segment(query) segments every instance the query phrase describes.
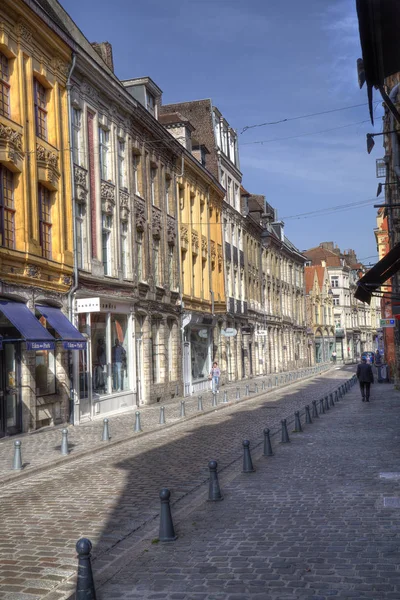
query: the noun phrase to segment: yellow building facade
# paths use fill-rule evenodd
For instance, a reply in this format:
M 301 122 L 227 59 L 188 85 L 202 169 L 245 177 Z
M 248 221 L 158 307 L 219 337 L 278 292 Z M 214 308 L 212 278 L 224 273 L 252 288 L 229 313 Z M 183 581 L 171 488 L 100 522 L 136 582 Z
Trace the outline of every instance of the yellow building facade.
M 65 421 L 68 408 L 67 353 L 52 341 L 50 351 L 43 347 L 35 351 L 42 330 L 37 330 L 36 341 L 27 337 L 25 322 L 19 315 L 25 314 L 28 323 L 30 318 L 25 309 L 29 311 L 44 332 L 42 337 L 48 339 L 49 323 L 37 313 L 37 306 L 48 304 L 67 311 L 67 293 L 72 285 L 73 265 L 73 240 L 67 87 L 67 80 L 71 62 L 71 51 L 52 25 L 47 25 L 24 3 L 17 0 L 3 0 L 0 18 L 0 312 L 0 388 L 6 391 L 0 399 L 5 405 L 2 412 L 9 416 L 0 425 L 0 436 L 36 428 L 41 425 Z M 12 312 L 14 323 L 9 318 Z

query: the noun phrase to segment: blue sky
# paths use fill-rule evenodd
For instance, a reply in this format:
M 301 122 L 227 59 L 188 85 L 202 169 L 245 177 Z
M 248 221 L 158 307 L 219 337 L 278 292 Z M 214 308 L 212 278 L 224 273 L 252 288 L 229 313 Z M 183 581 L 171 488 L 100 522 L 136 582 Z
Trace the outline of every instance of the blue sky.
M 278 2 L 259 0 L 181 0 L 134 2 L 123 0 L 62 0 L 63 5 L 90 41 L 109 41 L 113 46 L 115 73 L 121 79 L 149 75 L 163 89 L 163 103 L 210 98 L 239 133 L 245 126 L 365 103 L 367 91 L 358 89 L 355 61 L 361 55 L 354 0 L 285 0 Z M 372 206 L 376 192 L 375 159 L 384 156 L 380 137 L 376 138 L 376 145 L 371 155 L 366 152 L 365 133 L 380 131 L 382 110 L 377 102 L 375 129 L 368 123 L 368 106 L 248 130 L 239 136 L 241 167 L 244 185 L 251 193 L 265 194 L 269 203 L 276 207 L 281 217 L 287 217 L 328 207 L 371 199 L 371 203 L 352 210 L 334 212 L 326 217 L 285 218 L 285 233 L 302 250 L 324 241 L 335 241 L 342 249 L 354 248 L 365 263 L 376 261 L 376 246 L 373 230 L 376 225 L 376 210 Z M 278 138 L 290 138 L 336 127 L 341 128 L 327 133 L 274 141 Z M 266 140 L 263 144 L 250 143 Z

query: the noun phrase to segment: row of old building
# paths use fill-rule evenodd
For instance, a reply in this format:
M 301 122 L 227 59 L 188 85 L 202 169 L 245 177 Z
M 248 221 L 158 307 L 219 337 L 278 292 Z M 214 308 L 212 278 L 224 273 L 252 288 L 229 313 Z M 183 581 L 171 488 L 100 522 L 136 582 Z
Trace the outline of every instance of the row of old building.
M 307 316 L 306 291 L 309 301 L 332 308 L 334 303 L 324 278 L 312 289 L 306 289 L 304 264 L 308 259 L 285 236 L 284 225 L 262 195 L 249 194 L 242 185 L 237 134 L 210 99 L 164 106 L 160 89 L 149 77 L 121 81 L 114 75 L 111 45 L 90 43 L 56 0 L 5 0 L 0 18 L 0 437 L 70 420 L 74 423 L 178 396 L 187 396 L 209 388 L 208 374 L 215 359 L 221 370 L 221 383 L 303 367 L 328 360 L 337 340 L 333 310 L 321 311 L 320 323 Z M 344 360 L 356 355 L 343 352 Z

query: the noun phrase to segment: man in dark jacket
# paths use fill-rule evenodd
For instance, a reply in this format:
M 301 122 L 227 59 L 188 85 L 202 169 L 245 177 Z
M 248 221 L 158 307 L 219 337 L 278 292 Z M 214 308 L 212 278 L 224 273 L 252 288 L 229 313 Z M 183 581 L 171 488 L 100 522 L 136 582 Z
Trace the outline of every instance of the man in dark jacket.
M 374 378 L 372 369 L 371 364 L 367 364 L 366 357 L 362 357 L 362 362 L 357 367 L 357 378 L 358 378 L 363 401 L 369 402 L 370 392 L 370 387 L 371 383 L 374 383 Z

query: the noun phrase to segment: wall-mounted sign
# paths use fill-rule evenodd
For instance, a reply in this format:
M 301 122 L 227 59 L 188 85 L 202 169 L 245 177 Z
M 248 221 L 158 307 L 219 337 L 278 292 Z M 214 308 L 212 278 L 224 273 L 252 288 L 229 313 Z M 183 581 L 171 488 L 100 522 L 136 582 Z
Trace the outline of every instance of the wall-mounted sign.
M 28 351 L 35 350 L 54 350 L 55 346 L 55 342 L 39 341 L 27 341 L 26 344 L 26 348 Z
M 133 306 L 111 300 L 104 299 L 97 297 L 93 298 L 85 298 L 76 300 L 76 312 L 78 313 L 106 312 L 115 313 L 123 313 L 127 314 L 133 310 Z
M 380 326 L 383 327 L 387 328 L 388 327 L 395 327 L 395 319 L 380 319 Z
M 207 338 L 208 336 L 208 331 L 207 329 L 203 329 L 199 331 L 198 332 L 198 336 L 202 338 Z
M 266 336 L 268 335 L 268 331 L 266 330 L 256 330 L 255 332 L 255 336 Z
M 221 335 L 225 336 L 226 337 L 233 337 L 237 335 L 237 330 L 233 328 L 227 328 L 225 329 L 221 329 Z
M 86 350 L 86 345 L 87 345 L 86 341 L 63 341 L 63 348 L 69 350 Z

